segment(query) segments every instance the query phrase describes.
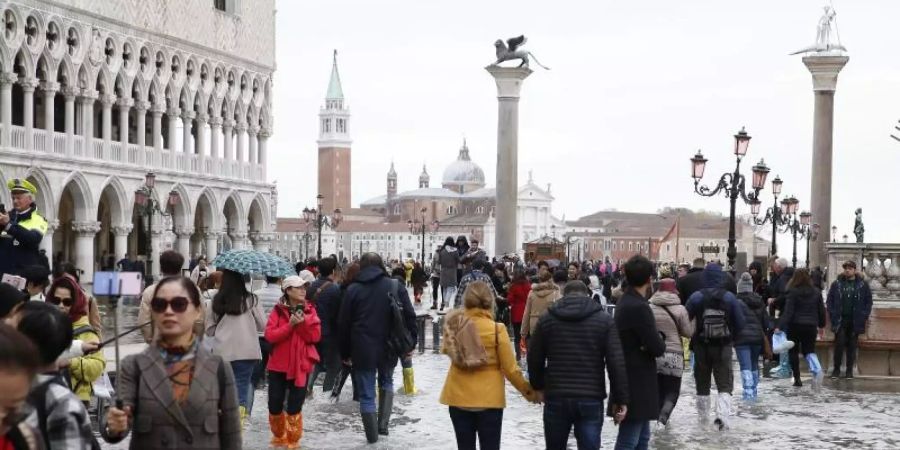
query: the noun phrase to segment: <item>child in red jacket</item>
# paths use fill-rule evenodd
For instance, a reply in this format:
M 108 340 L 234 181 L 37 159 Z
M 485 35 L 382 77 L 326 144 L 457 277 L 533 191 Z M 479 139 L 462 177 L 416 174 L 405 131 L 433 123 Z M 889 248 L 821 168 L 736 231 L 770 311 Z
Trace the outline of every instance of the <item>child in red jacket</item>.
M 274 307 L 269 317 L 265 332 L 265 339 L 273 346 L 267 366 L 268 374 L 268 401 L 270 429 L 273 435 L 271 445 L 297 449 L 303 432 L 302 417 L 302 408 L 306 395 L 306 387 L 308 376 L 319 359 L 315 344 L 321 339 L 321 322 L 314 307 L 306 301 L 306 290 L 314 278 L 309 272 L 303 271 L 300 276 L 292 276 L 285 278 L 282 284 L 283 295 L 279 304 Z
M 511 320 L 514 333 L 515 352 L 517 361 L 521 358 L 521 350 L 520 346 L 521 336 L 520 332 L 524 314 L 527 299 L 531 290 L 531 285 L 522 269 L 516 269 L 514 273 L 513 279 L 508 290 L 507 297 L 510 307 Z

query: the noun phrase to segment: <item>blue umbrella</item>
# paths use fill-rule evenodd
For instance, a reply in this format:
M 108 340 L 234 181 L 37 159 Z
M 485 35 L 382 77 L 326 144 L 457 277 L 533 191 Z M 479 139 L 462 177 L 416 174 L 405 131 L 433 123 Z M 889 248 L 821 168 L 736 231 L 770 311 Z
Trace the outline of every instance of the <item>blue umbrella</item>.
M 212 265 L 219 269 L 229 270 L 243 274 L 260 274 L 270 277 L 284 277 L 295 274 L 294 268 L 287 260 L 272 254 L 264 252 L 252 250 L 231 250 L 219 255 L 212 261 Z

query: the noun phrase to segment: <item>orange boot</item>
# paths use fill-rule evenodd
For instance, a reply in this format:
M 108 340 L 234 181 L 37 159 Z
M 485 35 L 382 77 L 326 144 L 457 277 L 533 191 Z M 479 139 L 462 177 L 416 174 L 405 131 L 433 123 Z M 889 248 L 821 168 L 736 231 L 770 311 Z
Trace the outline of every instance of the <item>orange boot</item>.
M 283 412 L 277 415 L 269 414 L 269 423 L 271 432 L 273 437 L 270 442 L 271 446 L 276 447 L 287 445 L 286 434 L 286 414 Z
M 302 412 L 296 414 L 287 416 L 287 427 L 285 443 L 288 449 L 295 449 L 299 448 L 299 443 L 303 433 L 303 423 Z

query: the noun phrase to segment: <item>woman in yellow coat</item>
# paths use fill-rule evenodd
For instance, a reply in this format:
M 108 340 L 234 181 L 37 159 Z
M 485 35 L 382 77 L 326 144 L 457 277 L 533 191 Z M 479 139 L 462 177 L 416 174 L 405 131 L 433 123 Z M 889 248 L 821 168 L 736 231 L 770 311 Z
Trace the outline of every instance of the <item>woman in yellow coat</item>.
M 73 277 L 65 275 L 54 281 L 50 288 L 46 301 L 58 306 L 72 321 L 75 340 L 85 342 L 100 343 L 100 335 L 90 326 L 88 314 L 88 301 L 83 291 Z M 93 391 L 93 382 L 102 376 L 106 362 L 102 352 L 99 351 L 70 359 L 67 363 L 70 376 L 72 389 L 82 401 L 89 402 Z
M 439 401 L 448 406 L 459 449 L 475 449 L 476 436 L 482 450 L 498 450 L 500 446 L 503 410 L 506 405 L 504 379 L 508 380 L 528 401 L 539 402 L 539 396 L 525 379 L 516 362 L 508 333 L 504 324 L 493 321 L 494 298 L 490 287 L 483 282 L 474 282 L 469 285 L 463 297 L 465 309 L 455 309 L 446 315 L 442 352 L 449 355 L 452 361 L 458 361 L 461 353 L 470 358 L 472 345 L 467 345 L 463 353 L 463 340 L 458 340 L 460 330 L 471 322 L 474 326 L 484 350 L 484 363 L 478 367 L 466 369 L 452 362 Z M 476 337 L 474 345 L 478 344 Z

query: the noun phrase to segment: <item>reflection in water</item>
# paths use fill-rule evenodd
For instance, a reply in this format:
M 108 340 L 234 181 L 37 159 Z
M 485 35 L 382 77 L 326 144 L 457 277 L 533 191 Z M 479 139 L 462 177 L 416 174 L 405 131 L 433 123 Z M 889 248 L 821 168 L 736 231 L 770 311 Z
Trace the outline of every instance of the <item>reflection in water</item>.
M 138 325 L 137 319 L 138 315 L 140 301 L 140 297 L 123 297 L 120 301 L 118 308 L 119 316 L 119 327 L 120 333 Z M 108 339 L 114 337 L 112 309 L 107 298 L 97 298 L 99 308 L 101 316 L 103 339 Z M 144 343 L 139 330 L 125 336 L 120 340 L 120 344 Z

